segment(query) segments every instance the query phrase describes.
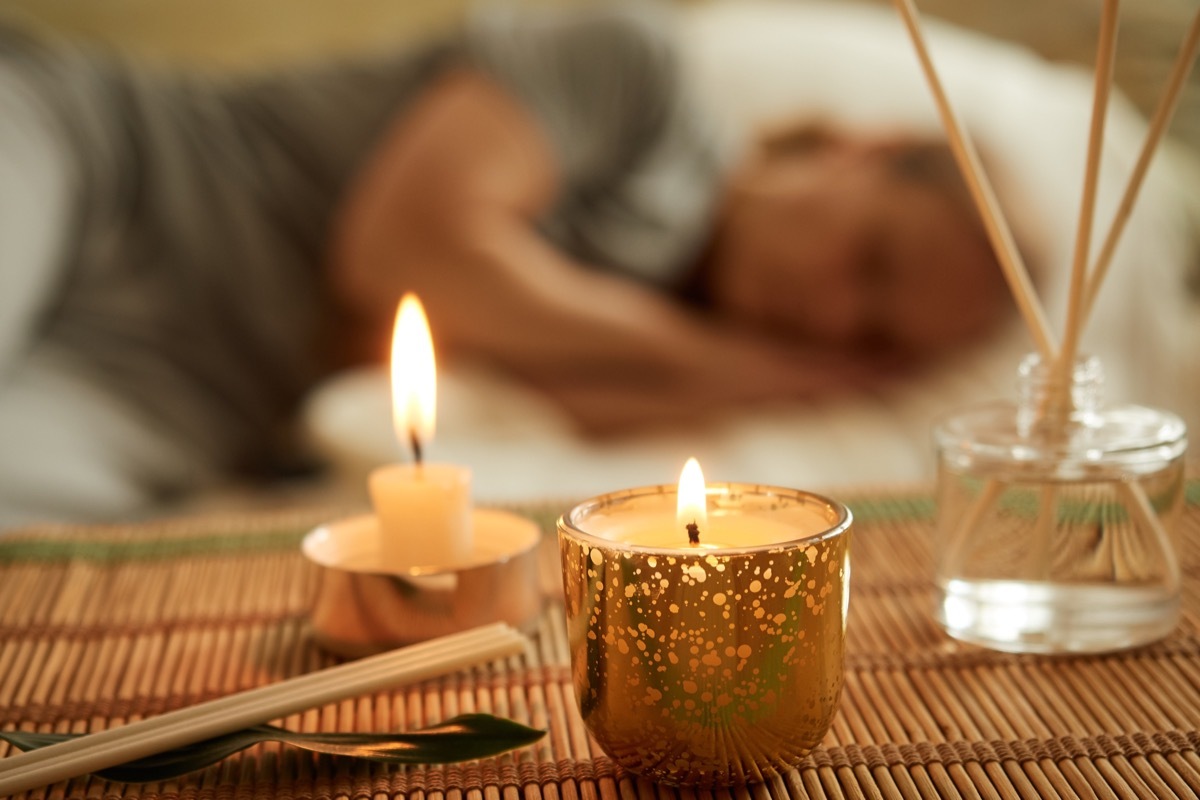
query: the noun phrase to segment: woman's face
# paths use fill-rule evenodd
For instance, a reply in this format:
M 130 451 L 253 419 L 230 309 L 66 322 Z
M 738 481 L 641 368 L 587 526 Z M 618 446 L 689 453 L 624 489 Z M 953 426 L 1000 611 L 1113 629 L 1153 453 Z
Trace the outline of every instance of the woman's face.
M 957 181 L 957 172 L 934 176 L 907 170 L 895 155 L 904 144 L 836 136 L 813 147 L 757 159 L 736 177 L 714 247 L 710 268 L 712 294 L 717 309 L 782 334 L 821 344 L 919 355 L 946 348 L 981 333 L 995 323 L 1008 306 L 1008 292 L 985 235 Z

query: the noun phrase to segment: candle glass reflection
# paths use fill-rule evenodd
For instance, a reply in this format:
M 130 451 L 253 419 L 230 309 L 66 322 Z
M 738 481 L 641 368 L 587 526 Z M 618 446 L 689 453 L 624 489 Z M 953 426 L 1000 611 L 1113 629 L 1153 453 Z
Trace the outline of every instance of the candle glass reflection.
M 584 723 L 605 752 L 623 767 L 653 780 L 676 785 L 710 787 L 759 782 L 795 766 L 825 736 L 837 709 L 843 684 L 843 655 L 850 572 L 848 557 L 851 516 L 846 506 L 820 496 L 783 488 L 717 483 L 707 487 L 710 528 L 726 531 L 731 544 L 689 547 L 683 530 L 679 546 L 637 544 L 649 520 L 674 520 L 675 486 L 646 487 L 603 495 L 572 508 L 558 523 L 574 690 Z M 752 544 L 756 529 L 767 531 L 764 544 Z

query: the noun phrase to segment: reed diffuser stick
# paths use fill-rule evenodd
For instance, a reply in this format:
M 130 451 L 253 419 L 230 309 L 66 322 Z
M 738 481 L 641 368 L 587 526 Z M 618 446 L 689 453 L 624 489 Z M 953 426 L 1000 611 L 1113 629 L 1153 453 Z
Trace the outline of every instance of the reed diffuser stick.
M 1081 311 L 1080 336 L 1086 327 L 1098 293 L 1107 274 L 1113 256 L 1128 221 L 1153 157 L 1169 126 L 1186 84 L 1187 77 L 1194 65 L 1200 46 L 1200 8 L 1198 8 L 1179 50 L 1163 93 L 1152 117 L 1140 152 L 1102 247 L 1090 271 Z
M 975 201 L 992 244 L 1019 309 L 1043 358 L 1048 361 L 1055 356 L 1057 346 L 1019 250 L 974 146 L 950 103 L 932 60 L 912 0 L 894 0 L 917 53 L 920 64 L 930 87 L 953 153 Z
M 1155 541 L 1159 548 L 1163 557 L 1167 591 L 1173 595 L 1178 592 L 1182 577 L 1181 570 L 1175 546 L 1166 528 L 1157 515 L 1142 486 L 1134 480 L 1118 483 L 1118 490 L 1125 501 L 1125 507 L 1132 512 L 1135 519 L 1153 533 Z
M 980 493 L 969 506 L 959 519 L 946 546 L 942 561 L 946 569 L 961 574 L 966 566 L 967 560 L 972 554 L 970 548 L 970 541 L 974 531 L 1001 496 L 1004 486 L 999 480 L 989 479 L 984 485 Z
M 1094 210 L 1095 177 L 1092 173 L 1097 170 L 1103 135 L 1103 123 L 1110 91 L 1119 17 L 1119 0 L 1106 0 L 1102 15 L 1098 49 L 1092 126 L 1080 229 L 1077 239 L 1067 320 L 1062 349 L 1058 363 L 1066 392 L 1070 393 L 1070 382 L 1076 350 L 1117 243 L 1132 209 L 1151 159 L 1165 132 L 1178 101 L 1184 81 L 1195 59 L 1200 35 L 1200 10 L 1196 15 L 1180 49 L 1163 95 L 1157 107 L 1138 158 L 1099 256 L 1089 278 L 1086 269 L 1087 249 L 1091 236 L 1090 219 Z M 1132 480 L 1119 482 L 1118 490 L 1125 500 L 1125 507 L 1141 525 L 1153 533 L 1166 561 L 1168 572 L 1168 589 L 1173 593 L 1178 587 L 1179 578 L 1178 563 L 1174 549 L 1141 484 Z
M 1095 68 L 1092 109 L 1085 163 L 1084 177 L 1069 286 L 1067 316 L 1060 350 L 1054 363 L 1049 365 L 1051 378 L 1041 415 L 1050 414 L 1057 430 L 1062 431 L 1073 404 L 1072 389 L 1075 360 L 1080 337 L 1082 303 L 1086 284 L 1097 189 L 1114 65 L 1119 16 L 1119 0 L 1105 0 L 1101 20 Z M 1043 582 L 1052 579 L 1053 540 L 1058 516 L 1059 488 L 1053 484 L 1042 485 L 1032 553 L 1036 564 L 1036 573 Z
M 1102 12 L 1095 68 L 1092 113 L 1087 150 L 1083 189 L 1076 235 L 1068 298 L 1067 314 L 1061 349 L 1056 364 L 1059 380 L 1051 384 L 1060 388 L 1052 393 L 1052 402 L 1061 404 L 1060 408 L 1069 408 L 1071 378 L 1081 332 L 1081 310 L 1084 300 L 1095 206 L 1096 193 L 1112 79 L 1119 19 L 1119 0 L 1105 0 Z
M 1059 487 L 1052 484 L 1044 484 L 1039 489 L 1039 504 L 1034 529 L 1034 541 L 1030 551 L 1035 569 L 1031 574 L 1036 575 L 1039 580 L 1049 582 L 1053 576 L 1053 545 L 1058 521 Z

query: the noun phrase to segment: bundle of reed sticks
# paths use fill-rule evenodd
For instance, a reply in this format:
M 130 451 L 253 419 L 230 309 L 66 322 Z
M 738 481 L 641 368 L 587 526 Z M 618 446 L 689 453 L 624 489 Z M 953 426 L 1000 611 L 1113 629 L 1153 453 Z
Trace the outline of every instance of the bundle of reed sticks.
M 956 160 L 976 204 L 1013 296 L 1043 360 L 1061 374 L 1069 375 L 1093 306 L 1155 153 L 1170 124 L 1200 44 L 1200 9 L 1186 32 L 1165 87 L 1147 129 L 1144 141 L 1098 255 L 1089 265 L 1097 188 L 1119 23 L 1119 0 L 1104 0 L 1098 38 L 1092 108 L 1082 198 L 1072 260 L 1066 321 L 1060 343 L 1051 330 L 1028 272 L 972 140 L 954 110 L 935 67 L 913 0 L 893 0 L 911 39 Z
M 1119 25 L 1120 0 L 1104 0 L 1098 35 L 1092 108 L 1080 209 L 1072 259 L 1065 326 L 1059 339 L 1054 336 L 1012 234 L 975 147 L 952 106 L 934 64 L 913 0 L 893 0 L 911 39 L 956 160 L 974 200 L 1013 296 L 1051 378 L 1043 414 L 1055 414 L 1050 420 L 1065 420 L 1072 404 L 1071 379 L 1081 339 L 1115 251 L 1129 219 L 1153 157 L 1170 124 L 1200 46 L 1200 8 L 1185 34 L 1161 96 L 1148 125 L 1143 144 L 1096 258 L 1089 263 L 1094 222 L 1096 194 Z M 1169 538 L 1141 486 L 1137 481 L 1122 481 L 1117 485 L 1131 514 L 1152 532 L 1168 561 L 1169 581 L 1178 586 L 1178 567 Z M 951 550 L 961 548 L 974 525 L 999 495 L 1002 488 L 992 479 L 956 527 Z M 1050 516 L 1055 504 L 1053 487 L 1044 487 L 1038 525 L 1044 572 L 1048 569 Z

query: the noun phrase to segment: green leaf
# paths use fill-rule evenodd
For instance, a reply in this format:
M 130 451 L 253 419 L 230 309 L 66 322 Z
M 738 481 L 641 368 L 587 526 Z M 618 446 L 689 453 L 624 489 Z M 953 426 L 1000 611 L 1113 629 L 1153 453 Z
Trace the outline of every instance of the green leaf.
M 136 783 L 167 780 L 206 767 L 250 746 L 269 741 L 278 741 L 298 748 L 329 755 L 357 757 L 393 764 L 451 763 L 489 757 L 534 743 L 546 733 L 507 719 L 485 714 L 464 714 L 419 731 L 396 733 L 300 733 L 269 725 L 256 726 L 174 749 L 99 771 L 94 774 L 108 780 L 125 783 Z M 9 731 L 0 731 L 0 738 L 23 750 L 33 750 L 84 735 Z

